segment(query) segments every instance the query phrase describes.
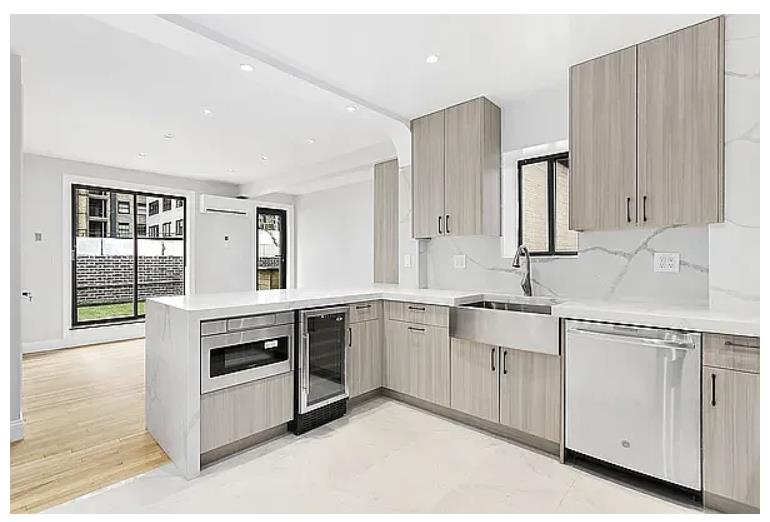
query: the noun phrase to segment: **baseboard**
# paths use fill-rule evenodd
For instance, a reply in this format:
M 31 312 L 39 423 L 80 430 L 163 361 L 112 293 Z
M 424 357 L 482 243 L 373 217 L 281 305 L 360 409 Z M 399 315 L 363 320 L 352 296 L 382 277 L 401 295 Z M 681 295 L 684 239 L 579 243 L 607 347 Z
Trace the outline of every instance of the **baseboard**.
M 122 341 L 136 339 L 144 337 L 144 324 L 116 325 L 90 328 L 70 331 L 66 338 L 47 340 L 22 343 L 22 354 L 30 354 L 97 344 Z
M 10 421 L 10 442 L 15 442 L 24 439 L 24 422 L 23 418 L 21 418 L 16 420 Z

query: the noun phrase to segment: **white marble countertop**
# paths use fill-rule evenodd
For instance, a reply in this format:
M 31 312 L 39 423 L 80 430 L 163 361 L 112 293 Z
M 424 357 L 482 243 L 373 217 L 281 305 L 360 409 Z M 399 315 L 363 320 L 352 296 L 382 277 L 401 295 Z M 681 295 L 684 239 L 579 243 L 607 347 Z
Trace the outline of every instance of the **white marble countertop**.
M 294 289 L 230 293 L 189 295 L 155 298 L 150 300 L 164 305 L 193 313 L 199 319 L 215 318 L 224 316 L 263 313 L 351 303 L 366 300 L 381 299 L 450 306 L 455 306 L 479 300 L 496 300 L 547 303 L 552 304 L 552 315 L 559 318 L 578 319 L 739 335 L 760 336 L 759 313 L 749 314 L 714 310 L 707 307 L 662 305 L 649 303 L 614 302 L 537 297 L 457 290 L 403 288 L 396 285 L 374 285 L 370 287 L 342 289 Z
M 760 336 L 760 323 L 759 314 L 729 312 L 711 309 L 707 307 L 689 306 L 659 305 L 652 303 L 635 303 L 594 301 L 566 300 L 552 308 L 552 315 L 561 318 L 591 320 L 596 321 L 697 331 L 702 332 L 752 336 Z

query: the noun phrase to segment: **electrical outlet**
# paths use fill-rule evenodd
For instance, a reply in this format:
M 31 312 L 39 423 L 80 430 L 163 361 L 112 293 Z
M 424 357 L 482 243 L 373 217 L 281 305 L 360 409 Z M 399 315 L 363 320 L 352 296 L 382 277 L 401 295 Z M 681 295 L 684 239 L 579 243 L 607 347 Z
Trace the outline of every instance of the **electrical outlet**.
M 466 267 L 466 256 L 461 254 L 462 255 L 455 255 L 453 259 L 454 259 L 454 268 L 459 269 L 465 269 Z
M 668 253 L 656 252 L 654 255 L 654 267 L 653 265 L 654 272 L 659 272 L 678 273 L 680 266 L 680 255 L 677 253 Z
M 405 268 L 411 268 L 412 264 L 412 258 L 410 254 L 405 254 L 404 257 L 403 264 Z
M 35 232 L 34 235 L 34 239 L 37 243 L 38 242 L 42 241 L 42 233 L 40 232 Z

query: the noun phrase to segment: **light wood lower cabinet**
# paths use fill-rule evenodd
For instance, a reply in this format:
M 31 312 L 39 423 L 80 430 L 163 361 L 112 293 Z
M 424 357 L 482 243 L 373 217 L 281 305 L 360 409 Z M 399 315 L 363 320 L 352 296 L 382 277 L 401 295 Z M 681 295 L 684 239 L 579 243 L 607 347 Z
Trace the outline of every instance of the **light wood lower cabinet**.
M 448 328 L 393 320 L 387 320 L 385 326 L 385 361 L 384 386 L 390 389 L 444 406 L 450 406 L 450 356 Z
M 499 347 L 456 338 L 451 338 L 451 407 L 456 410 L 494 422 L 499 422 Z
M 293 416 L 293 392 L 294 372 L 288 372 L 283 374 L 254 381 L 201 395 L 200 428 L 200 451 L 203 453 L 237 441 L 289 421 Z
M 706 494 L 712 494 L 756 508 L 760 507 L 760 441 L 759 437 L 760 407 L 760 374 L 713 367 L 703 367 L 703 487 Z
M 352 398 L 378 388 L 382 386 L 382 322 L 376 319 L 350 324 L 350 344 L 347 355 L 347 375 L 349 396 Z
M 560 441 L 560 361 L 558 356 L 502 348 L 500 383 L 500 423 L 532 435 L 556 442 Z

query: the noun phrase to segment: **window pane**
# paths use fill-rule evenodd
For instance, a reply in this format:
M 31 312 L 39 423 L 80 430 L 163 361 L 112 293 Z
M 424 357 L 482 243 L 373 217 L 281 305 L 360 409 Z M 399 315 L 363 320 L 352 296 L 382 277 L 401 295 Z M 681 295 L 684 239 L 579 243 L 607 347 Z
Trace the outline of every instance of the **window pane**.
M 532 252 L 547 252 L 549 243 L 548 232 L 548 165 L 547 161 L 522 165 L 521 170 L 521 217 L 522 243 Z
M 260 209 L 258 213 L 258 264 L 257 268 L 258 280 L 257 286 L 259 290 L 284 288 L 283 282 L 286 276 L 281 272 L 284 268 L 285 247 L 282 243 L 282 231 L 285 224 L 285 212 L 279 211 L 269 211 Z
M 76 226 L 74 242 L 76 248 L 74 301 L 78 323 L 129 318 L 133 316 L 134 271 L 133 228 L 133 194 L 89 188 L 76 188 L 75 193 L 75 216 Z
M 555 248 L 557 252 L 576 252 L 578 247 L 577 243 L 578 233 L 569 229 L 569 168 L 567 159 L 560 159 L 555 162 L 555 220 Z

